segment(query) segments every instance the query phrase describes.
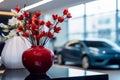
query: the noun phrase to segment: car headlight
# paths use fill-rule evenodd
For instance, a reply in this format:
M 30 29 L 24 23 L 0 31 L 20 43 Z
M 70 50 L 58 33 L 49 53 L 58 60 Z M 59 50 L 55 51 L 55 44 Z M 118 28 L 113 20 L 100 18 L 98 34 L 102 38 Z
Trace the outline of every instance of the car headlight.
M 102 54 L 105 54 L 106 52 L 107 51 L 102 51 Z

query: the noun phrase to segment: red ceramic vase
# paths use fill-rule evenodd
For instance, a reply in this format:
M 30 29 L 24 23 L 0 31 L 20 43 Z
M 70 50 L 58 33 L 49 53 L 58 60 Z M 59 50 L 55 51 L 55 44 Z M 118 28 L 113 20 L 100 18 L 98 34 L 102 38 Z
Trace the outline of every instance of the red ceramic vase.
M 30 74 L 34 75 L 38 75 L 45 74 L 49 69 L 52 65 L 54 60 L 54 54 L 52 53 L 53 52 L 43 46 L 32 46 L 31 48 L 25 51 L 24 52 L 22 58 L 23 65 L 24 65 L 26 69 L 30 72 Z

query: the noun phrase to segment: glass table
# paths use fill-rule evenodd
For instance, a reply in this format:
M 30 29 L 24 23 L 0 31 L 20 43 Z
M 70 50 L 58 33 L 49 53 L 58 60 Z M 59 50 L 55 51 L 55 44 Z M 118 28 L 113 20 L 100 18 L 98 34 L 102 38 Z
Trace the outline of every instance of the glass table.
M 108 80 L 108 74 L 103 73 L 95 72 L 84 70 L 70 68 L 60 67 L 62 66 L 53 65 L 46 74 L 38 76 L 34 76 L 29 74 L 29 72 L 25 69 L 12 69 L 14 70 L 6 69 L 0 69 L 0 80 Z

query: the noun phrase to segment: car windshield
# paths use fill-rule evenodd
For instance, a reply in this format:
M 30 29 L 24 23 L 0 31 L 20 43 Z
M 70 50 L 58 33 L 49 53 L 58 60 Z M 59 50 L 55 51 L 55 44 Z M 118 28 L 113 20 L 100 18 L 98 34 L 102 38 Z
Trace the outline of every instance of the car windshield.
M 97 47 L 106 48 L 110 48 L 119 47 L 116 45 L 114 45 L 110 43 L 108 43 L 101 41 L 84 41 L 84 43 L 85 43 L 87 47 Z

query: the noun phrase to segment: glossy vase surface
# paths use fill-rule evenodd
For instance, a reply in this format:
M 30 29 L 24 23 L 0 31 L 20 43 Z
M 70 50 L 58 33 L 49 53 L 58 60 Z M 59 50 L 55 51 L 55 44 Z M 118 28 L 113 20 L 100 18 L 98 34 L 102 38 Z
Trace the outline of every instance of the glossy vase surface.
M 30 74 L 34 75 L 38 75 L 45 74 L 49 69 L 52 65 L 54 61 L 54 55 L 52 51 L 48 49 L 43 46 L 32 46 L 31 48 L 25 51 L 24 52 L 22 56 L 22 60 L 23 64 L 25 67 L 30 73 Z
M 1 59 L 3 66 L 4 64 L 6 68 L 9 69 L 17 69 L 24 68 L 23 64 L 22 63 L 22 56 L 23 52 L 31 47 L 31 45 L 27 39 L 23 37 L 19 36 L 15 36 L 12 38 L 8 39 L 5 43 L 4 47 L 1 54 Z

